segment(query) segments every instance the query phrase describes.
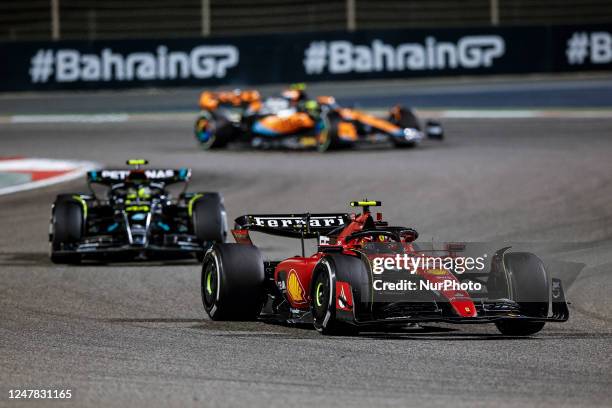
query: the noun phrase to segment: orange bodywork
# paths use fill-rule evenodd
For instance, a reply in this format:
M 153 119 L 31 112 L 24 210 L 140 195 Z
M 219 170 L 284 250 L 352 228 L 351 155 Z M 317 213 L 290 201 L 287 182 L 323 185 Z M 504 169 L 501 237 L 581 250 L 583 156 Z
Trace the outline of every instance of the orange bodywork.
M 260 101 L 261 98 L 259 92 L 255 90 L 240 90 L 242 91 L 219 92 L 204 91 L 200 96 L 199 103 L 201 109 L 213 111 L 213 110 L 217 109 L 220 104 L 238 107 Z
M 331 96 L 320 96 L 318 97 L 317 98 L 317 102 L 321 104 L 324 104 L 331 105 L 335 104 L 335 98 Z
M 343 118 L 349 120 L 355 120 L 389 133 L 394 133 L 402 129 L 385 120 L 377 118 L 371 115 L 361 112 L 345 108 L 338 110 Z
M 262 126 L 272 131 L 279 133 L 291 133 L 310 128 L 315 126 L 313 119 L 308 114 L 301 112 L 297 112 L 289 116 L 285 117 L 274 116 L 274 115 L 263 118 L 260 122 Z
M 358 139 L 357 131 L 355 127 L 352 123 L 348 122 L 339 122 L 338 125 L 338 136 L 343 139 L 354 141 Z

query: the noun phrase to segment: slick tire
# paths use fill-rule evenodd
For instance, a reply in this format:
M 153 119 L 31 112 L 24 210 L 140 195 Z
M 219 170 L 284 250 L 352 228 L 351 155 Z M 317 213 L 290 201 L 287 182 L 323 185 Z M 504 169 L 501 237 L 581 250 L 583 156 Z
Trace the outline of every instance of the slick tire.
M 195 136 L 199 143 L 202 149 L 207 150 L 224 148 L 234 137 L 235 129 L 230 120 L 222 116 L 210 115 L 201 115 L 196 121 L 194 128 Z M 205 138 L 202 133 L 206 131 L 211 133 Z
M 50 235 L 50 258 L 53 263 L 62 264 L 75 264 L 80 262 L 81 258 L 80 254 L 75 254 L 57 253 L 68 245 L 77 243 L 81 240 L 84 226 L 84 217 L 82 205 L 78 202 L 68 195 L 62 195 L 57 197 L 52 212 Z
M 340 118 L 335 115 L 324 115 L 322 120 L 324 124 L 323 128 L 317 137 L 317 150 L 320 152 L 325 152 L 339 150 L 343 148 L 348 148 L 352 147 L 352 144 L 343 143 L 338 136 L 338 125 Z
M 391 121 L 398 126 L 404 128 L 410 128 L 414 129 L 421 130 L 421 127 L 417 118 L 413 111 L 407 108 L 401 106 L 397 108 L 397 117 L 390 115 L 390 121 Z
M 511 299 L 518 303 L 522 315 L 535 318 L 544 318 L 548 315 L 549 297 L 550 290 L 548 274 L 542 261 L 534 254 L 527 252 L 513 252 L 504 254 L 503 262 L 511 289 Z M 545 322 L 515 320 L 509 319 L 495 323 L 501 334 L 522 336 L 537 333 L 544 327 Z
M 338 275 L 344 275 L 340 269 L 345 260 L 349 262 L 354 261 L 361 262 L 359 259 L 341 255 L 324 258 L 315 269 L 313 276 L 311 287 L 311 310 L 313 318 L 313 324 L 316 330 L 325 335 L 340 336 L 350 336 L 357 335 L 359 331 L 358 327 L 346 322 L 338 320 L 336 306 L 336 284 Z M 354 288 L 355 283 L 349 281 Z
M 393 123 L 402 128 L 408 128 L 420 130 L 421 128 L 418 119 L 414 113 L 409 109 L 402 106 L 397 107 L 396 115 L 390 114 L 389 120 Z M 403 141 L 396 138 L 392 138 L 392 142 L 396 148 L 411 148 L 416 146 L 416 143 L 411 141 Z
M 221 321 L 229 320 L 248 321 L 256 320 L 261 312 L 265 298 L 264 283 L 265 279 L 264 270 L 264 263 L 261 253 L 255 246 L 241 244 L 227 243 L 225 244 L 216 244 L 209 250 L 204 258 L 201 277 L 201 292 L 204 309 L 212 320 Z
M 192 214 L 192 220 L 194 229 L 194 233 L 199 240 L 203 243 L 210 242 L 225 242 L 227 235 L 227 228 L 226 211 L 223 202 L 223 198 L 219 193 L 213 192 L 205 193 L 193 203 Z

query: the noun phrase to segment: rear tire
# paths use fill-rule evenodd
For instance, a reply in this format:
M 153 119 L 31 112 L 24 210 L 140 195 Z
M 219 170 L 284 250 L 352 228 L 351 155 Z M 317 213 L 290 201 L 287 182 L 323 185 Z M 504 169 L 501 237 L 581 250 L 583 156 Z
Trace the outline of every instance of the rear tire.
M 82 205 L 75 200 L 70 196 L 62 195 L 57 197 L 52 212 L 50 235 L 50 258 L 53 263 L 62 264 L 74 264 L 79 263 L 81 259 L 81 255 L 76 253 L 57 253 L 70 245 L 78 243 L 82 238 L 84 223 L 84 217 Z
M 227 235 L 227 226 L 226 213 L 222 197 L 219 193 L 213 192 L 205 193 L 193 203 L 192 218 L 194 229 L 194 233 L 199 240 L 203 243 L 210 242 L 225 242 Z
M 226 147 L 229 142 L 233 139 L 235 130 L 233 125 L 230 120 L 222 116 L 212 115 L 214 114 L 206 113 L 200 116 L 196 121 L 194 128 L 195 136 L 201 146 L 205 150 L 218 149 Z
M 550 290 L 549 285 L 549 277 L 543 263 L 536 255 L 526 252 L 514 252 L 504 254 L 504 262 L 505 268 L 509 275 L 512 288 L 512 299 L 518 303 L 522 314 L 534 317 L 545 317 L 548 315 L 549 297 Z
M 331 115 L 324 115 L 322 119 L 324 124 L 323 128 L 317 137 L 317 150 L 320 152 L 324 152 L 338 150 L 344 148 L 352 147 L 351 143 L 342 142 L 338 135 L 338 125 L 340 118 L 336 115 Z
M 232 320 L 249 321 L 256 320 L 261 312 L 265 298 L 264 283 L 265 279 L 263 258 L 260 252 L 255 246 L 229 243 L 231 244 L 215 244 L 207 253 L 203 262 L 201 280 L 201 291 L 204 308 L 212 320 Z
M 549 277 L 542 261 L 534 254 L 527 252 L 513 252 L 503 254 L 504 268 L 507 274 L 508 283 L 511 290 L 509 294 L 511 299 L 519 305 L 521 315 L 538 318 L 545 318 L 548 314 L 550 288 L 549 283 Z M 544 322 L 509 319 L 496 322 L 496 326 L 501 333 L 506 335 L 521 336 L 531 335 L 540 331 L 545 326 Z M 496 285 L 500 285 L 504 280 L 498 277 Z M 498 293 L 503 291 L 497 290 Z

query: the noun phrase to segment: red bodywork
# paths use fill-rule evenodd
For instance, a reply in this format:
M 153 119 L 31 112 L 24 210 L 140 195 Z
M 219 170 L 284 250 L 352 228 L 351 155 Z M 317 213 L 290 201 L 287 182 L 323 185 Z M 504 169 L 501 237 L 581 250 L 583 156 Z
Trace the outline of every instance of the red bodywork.
M 280 288 L 285 290 L 287 300 L 293 309 L 306 311 L 310 308 L 311 295 L 310 291 L 313 272 L 321 259 L 325 256 L 325 252 L 320 251 L 308 257 L 296 256 L 283 260 L 276 265 L 274 272 L 274 280 Z M 344 254 L 353 256 L 359 253 L 365 243 L 374 241 L 372 237 L 354 238 L 350 236 L 363 230 L 377 222 L 382 222 L 382 215 L 378 213 L 376 222 L 369 211 L 365 210 L 362 214 L 357 215 L 353 214 L 350 220 L 338 234 L 332 238 L 331 245 L 337 248 Z M 449 290 L 440 292 L 448 301 L 459 317 L 468 318 L 477 316 L 476 308 L 468 293 L 464 291 Z M 352 292 L 348 282 L 336 281 L 336 306 L 337 310 L 351 311 L 353 306 Z M 419 269 L 415 273 L 429 282 L 440 282 L 448 280 L 459 281 L 450 271 L 442 269 L 429 270 Z M 247 229 L 234 229 L 232 231 L 237 243 L 252 244 Z M 407 234 L 401 237 L 401 243 L 406 253 L 417 254 L 411 242 L 415 239 L 414 235 Z M 384 242 L 385 236 L 379 236 L 380 242 Z

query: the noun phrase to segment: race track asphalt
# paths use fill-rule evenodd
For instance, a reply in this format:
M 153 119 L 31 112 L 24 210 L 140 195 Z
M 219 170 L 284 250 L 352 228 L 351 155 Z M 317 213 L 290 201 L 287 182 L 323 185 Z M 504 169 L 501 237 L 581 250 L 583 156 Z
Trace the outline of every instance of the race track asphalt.
M 206 318 L 199 296 L 199 265 L 190 262 L 60 266 L 51 264 L 47 255 L 47 231 L 50 206 L 56 193 L 85 190 L 84 181 L 0 197 L 0 401 L 0 406 L 35 405 L 33 401 L 17 403 L 8 399 L 8 389 L 73 389 L 73 398 L 65 406 L 212 406 L 289 407 L 322 406 L 378 407 L 387 406 L 612 406 L 612 369 L 612 119 L 529 119 L 449 119 L 444 122 L 449 139 L 442 143 L 429 142 L 412 151 L 378 148 L 322 155 L 311 152 L 248 151 L 239 149 L 210 153 L 198 150 L 191 134 L 191 123 L 183 120 L 97 124 L 0 124 L 1 154 L 91 160 L 117 167 L 130 157 L 145 157 L 158 167 L 191 166 L 195 172 L 191 189 L 223 192 L 230 219 L 249 212 L 345 211 L 347 201 L 364 197 L 383 200 L 383 211 L 392 223 L 414 226 L 425 240 L 495 240 L 548 242 L 551 259 L 571 265 L 563 274 L 572 315 L 568 324 L 549 324 L 539 335 L 528 338 L 504 338 L 489 326 L 428 325 L 395 333 L 365 333 L 358 337 L 328 338 L 308 329 L 262 323 L 218 323 Z M 259 238 L 264 253 L 272 257 L 297 254 L 298 241 Z

